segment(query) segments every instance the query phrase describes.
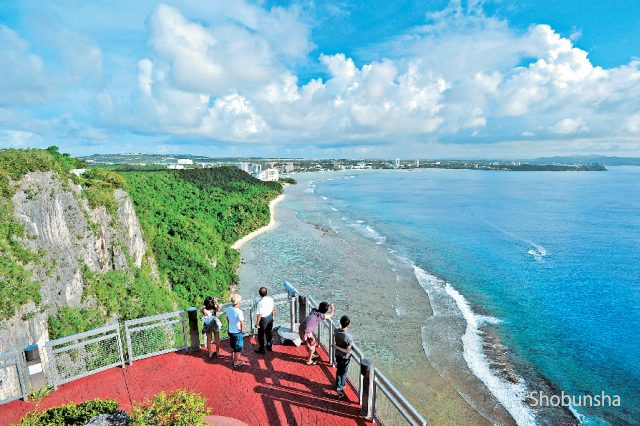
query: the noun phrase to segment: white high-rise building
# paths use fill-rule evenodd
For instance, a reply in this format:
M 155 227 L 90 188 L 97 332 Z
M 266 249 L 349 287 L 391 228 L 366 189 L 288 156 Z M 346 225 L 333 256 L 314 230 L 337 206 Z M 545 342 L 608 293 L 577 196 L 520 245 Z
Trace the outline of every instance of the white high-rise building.
M 416 168 L 419 168 L 420 166 L 420 162 L 417 158 L 415 165 Z
M 252 164 L 251 170 L 252 174 L 256 175 L 259 174 L 262 170 L 262 165 L 260 164 Z
M 193 165 L 193 160 L 189 159 L 178 159 L 177 162 L 178 165 Z
M 237 167 L 241 170 L 247 173 L 250 173 L 250 164 L 246 162 L 240 162 L 242 163 L 238 163 Z
M 276 168 L 268 168 L 258 173 L 255 177 L 260 180 L 265 181 L 272 181 L 277 182 L 279 179 L 279 170 Z
M 400 159 L 396 158 L 395 161 L 395 168 L 400 168 Z

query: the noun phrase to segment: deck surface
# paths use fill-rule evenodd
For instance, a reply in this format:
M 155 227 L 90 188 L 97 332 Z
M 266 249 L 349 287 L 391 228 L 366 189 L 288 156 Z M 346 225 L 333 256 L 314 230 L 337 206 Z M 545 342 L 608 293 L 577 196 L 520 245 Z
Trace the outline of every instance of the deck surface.
M 228 339 L 221 342 L 221 358 L 208 359 L 205 351 L 172 353 L 137 361 L 123 369 L 118 367 L 62 385 L 41 403 L 42 409 L 61 405 L 72 401 L 76 403 L 96 398 L 113 399 L 119 402 L 121 410 L 130 411 L 133 402 L 139 402 L 163 390 L 185 389 L 205 395 L 213 415 L 234 418 L 251 425 L 363 425 L 367 424 L 357 404 L 357 396 L 351 388 L 345 390 L 348 400 L 338 400 L 334 389 L 335 369 L 326 364 L 326 354 L 322 354 L 324 362 L 319 365 L 309 366 L 304 364 L 307 351 L 302 347 L 275 345 L 274 351 L 261 355 L 254 353 L 252 339 L 246 337 L 243 357 L 250 365 L 237 368 L 232 367 Z M 32 406 L 30 402 L 16 401 L 0 406 L 0 426 L 17 422 Z

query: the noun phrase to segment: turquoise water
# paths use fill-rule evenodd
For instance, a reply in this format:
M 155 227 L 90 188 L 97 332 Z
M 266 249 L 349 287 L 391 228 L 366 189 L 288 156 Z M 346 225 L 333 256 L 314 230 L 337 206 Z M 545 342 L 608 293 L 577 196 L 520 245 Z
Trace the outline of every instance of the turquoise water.
M 476 313 L 498 318 L 498 334 L 523 378 L 544 376 L 560 391 L 573 395 L 619 395 L 621 407 L 575 407 L 589 422 L 604 420 L 613 424 L 633 424 L 640 416 L 640 215 L 640 168 L 618 167 L 605 172 L 489 172 L 466 170 L 379 171 L 353 174 L 335 173 L 335 179 L 317 178 L 315 191 L 339 211 L 366 225 L 373 238 L 379 238 L 415 265 L 446 280 L 469 301 Z

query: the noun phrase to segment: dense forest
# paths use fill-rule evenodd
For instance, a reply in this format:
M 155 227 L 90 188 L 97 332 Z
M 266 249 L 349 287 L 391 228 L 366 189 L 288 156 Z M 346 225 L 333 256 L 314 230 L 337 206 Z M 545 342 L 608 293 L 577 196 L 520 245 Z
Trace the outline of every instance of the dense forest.
M 126 188 L 133 200 L 138 217 L 142 225 L 147 243 L 151 246 L 161 274 L 168 280 L 181 306 L 200 306 L 205 295 L 224 295 L 235 278 L 239 262 L 239 253 L 230 248 L 234 241 L 269 222 L 269 202 L 282 192 L 281 184 L 262 182 L 234 167 L 221 167 L 209 169 L 145 172 L 121 172 L 126 181 Z
M 230 248 L 234 241 L 269 222 L 269 202 L 282 192 L 281 184 L 262 182 L 233 167 L 172 171 L 135 171 L 117 172 L 100 168 L 92 168 L 82 175 L 76 176 L 70 173 L 73 168 L 84 167 L 82 163 L 52 147 L 46 150 L 0 150 L 0 319 L 11 318 L 20 306 L 30 301 L 40 304 L 40 284 L 33 278 L 32 267 L 55 269 L 55 265 L 41 265 L 43 254 L 29 251 L 19 241 L 29 237 L 15 216 L 12 197 L 16 190 L 16 183 L 29 171 L 54 171 L 65 185 L 72 183 L 82 186 L 82 195 L 92 209 L 102 206 L 112 215 L 117 208 L 114 193 L 118 187 L 127 191 L 132 200 L 149 249 L 141 268 L 132 267 L 100 273 L 83 267 L 84 300 L 94 300 L 89 305 L 78 307 L 60 307 L 48 318 L 50 339 L 94 328 L 113 318 L 128 319 L 172 310 L 176 307 L 200 306 L 206 295 L 226 296 L 230 285 L 235 279 L 239 261 L 239 253 Z M 90 308 L 92 304 L 98 305 L 99 309 Z

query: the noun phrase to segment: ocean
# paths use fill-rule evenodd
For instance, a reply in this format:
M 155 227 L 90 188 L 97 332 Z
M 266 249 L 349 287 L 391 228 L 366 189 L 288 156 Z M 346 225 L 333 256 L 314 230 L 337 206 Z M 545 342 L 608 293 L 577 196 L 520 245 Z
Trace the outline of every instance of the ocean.
M 633 424 L 640 416 L 640 219 L 640 167 L 612 167 L 606 172 L 508 172 L 435 169 L 314 173 L 295 175 L 299 183 L 285 189 L 287 195 L 275 215 L 281 226 L 249 243 L 242 252 L 247 261 L 240 273 L 242 291 L 252 293 L 260 284 L 278 288 L 283 278 L 293 282 L 303 291 L 336 302 L 339 312 L 351 315 L 355 339 L 430 421 L 445 424 L 556 424 L 561 423 L 608 424 Z M 618 395 L 621 406 L 532 408 L 526 396 L 535 391 L 549 395 Z

